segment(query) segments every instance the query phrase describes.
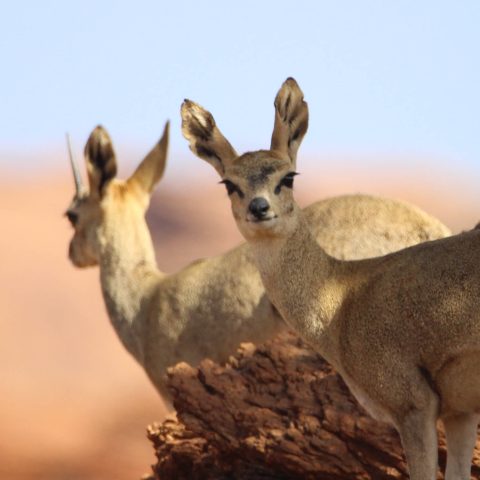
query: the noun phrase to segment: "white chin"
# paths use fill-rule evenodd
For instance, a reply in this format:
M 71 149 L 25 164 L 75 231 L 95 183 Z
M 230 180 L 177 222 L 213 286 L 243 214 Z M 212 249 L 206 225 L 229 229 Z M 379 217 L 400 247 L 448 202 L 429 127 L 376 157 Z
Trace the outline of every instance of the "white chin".
M 242 235 L 248 240 L 250 240 L 260 236 L 261 237 L 266 236 L 276 236 L 276 231 L 278 227 L 279 223 L 279 218 L 275 216 L 266 220 L 260 221 L 248 218 L 248 217 L 241 220 L 237 218 L 237 224 Z
M 261 220 L 251 219 L 247 219 L 247 221 L 250 226 L 262 228 L 264 227 L 268 227 L 276 223 L 276 222 L 278 218 L 275 215 L 274 217 L 267 219 Z

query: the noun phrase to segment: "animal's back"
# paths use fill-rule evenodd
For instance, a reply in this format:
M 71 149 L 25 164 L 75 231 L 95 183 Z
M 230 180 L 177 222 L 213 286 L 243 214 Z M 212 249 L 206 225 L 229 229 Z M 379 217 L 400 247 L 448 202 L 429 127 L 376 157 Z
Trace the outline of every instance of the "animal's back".
M 358 194 L 334 197 L 314 203 L 304 210 L 309 225 L 317 240 L 330 256 L 344 260 L 352 260 L 369 258 L 383 255 L 413 245 L 426 241 L 451 236 L 451 231 L 437 219 L 415 206 L 402 201 L 367 195 Z
M 151 338 L 151 351 L 158 359 L 151 358 L 151 363 L 160 362 L 163 355 L 158 343 L 174 344 L 175 348 L 170 357 L 177 361 L 186 361 L 194 365 L 206 357 L 222 362 L 235 352 L 240 342 L 252 341 L 259 344 L 285 328 L 283 321 L 266 297 L 259 273 L 256 269 L 247 246 L 242 245 L 222 255 L 194 262 L 179 273 L 163 279 L 156 299 L 152 306 L 152 326 L 149 334 L 156 330 L 156 339 Z M 165 331 L 165 318 L 169 318 L 168 331 Z M 163 320 L 155 326 L 155 318 Z

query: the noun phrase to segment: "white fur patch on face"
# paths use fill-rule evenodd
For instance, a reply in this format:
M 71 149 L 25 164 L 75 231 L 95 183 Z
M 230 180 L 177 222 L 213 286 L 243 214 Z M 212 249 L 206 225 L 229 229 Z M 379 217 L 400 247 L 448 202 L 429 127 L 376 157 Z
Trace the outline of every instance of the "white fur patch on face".
M 249 223 L 252 228 L 263 229 L 272 227 L 277 221 L 278 218 L 277 215 L 273 214 L 270 217 L 259 220 L 252 215 L 248 213 L 246 221 Z

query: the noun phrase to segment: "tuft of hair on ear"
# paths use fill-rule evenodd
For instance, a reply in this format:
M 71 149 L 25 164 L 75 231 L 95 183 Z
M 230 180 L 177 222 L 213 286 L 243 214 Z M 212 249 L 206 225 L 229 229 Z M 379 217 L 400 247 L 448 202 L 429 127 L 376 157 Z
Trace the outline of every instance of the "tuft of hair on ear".
M 185 99 L 181 106 L 182 124 L 182 132 L 186 139 L 192 138 L 204 141 L 206 142 L 211 139 L 216 124 L 212 114 L 198 104 L 188 99 Z
M 107 183 L 117 175 L 117 166 L 112 143 L 109 134 L 103 126 L 98 125 L 91 133 L 85 147 L 84 153 L 85 155 L 90 186 L 90 191 L 98 193 L 101 197 L 104 188 Z
M 224 175 L 225 165 L 233 160 L 237 155 L 234 149 L 218 128 L 212 114 L 201 106 L 191 100 L 185 99 L 181 106 L 182 128 L 182 133 L 185 139 L 189 142 L 189 146 L 192 152 L 212 165 L 220 175 Z
M 293 163 L 295 163 L 298 149 L 303 138 L 308 128 L 308 104 L 305 102 L 303 93 L 295 79 L 290 77 L 285 80 L 277 94 L 274 102 L 275 112 L 275 118 L 274 129 L 272 134 L 271 149 L 287 154 Z

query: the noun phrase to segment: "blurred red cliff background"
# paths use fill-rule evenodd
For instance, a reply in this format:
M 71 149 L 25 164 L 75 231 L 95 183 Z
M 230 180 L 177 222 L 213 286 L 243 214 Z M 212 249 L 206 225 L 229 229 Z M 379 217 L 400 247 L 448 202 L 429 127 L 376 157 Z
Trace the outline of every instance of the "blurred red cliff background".
M 97 268 L 77 270 L 67 260 L 67 247 L 72 231 L 63 214 L 73 194 L 73 183 L 64 151 L 48 157 L 46 169 L 27 174 L 25 170 L 3 169 L 0 180 L 0 370 L 0 479 L 135 479 L 148 471 L 154 454 L 145 436 L 145 425 L 164 417 L 166 409 L 141 369 L 122 347 L 109 323 L 102 301 Z M 399 198 L 416 204 L 439 218 L 456 232 L 473 227 L 480 218 L 477 178 L 467 171 L 448 169 L 445 162 L 432 158 L 350 158 L 300 155 L 298 168 L 301 173 L 296 183 L 297 198 L 302 205 L 336 194 L 363 192 Z M 228 198 L 213 169 L 191 156 L 180 159 L 172 153 L 164 178 L 155 191 L 147 217 L 153 235 L 160 269 L 172 273 L 195 259 L 222 253 L 242 241 L 230 215 Z M 126 176 L 141 157 L 131 154 L 125 159 L 119 151 L 121 176 Z M 45 159 L 37 158 L 37 167 Z

